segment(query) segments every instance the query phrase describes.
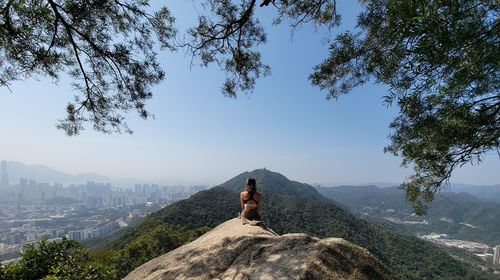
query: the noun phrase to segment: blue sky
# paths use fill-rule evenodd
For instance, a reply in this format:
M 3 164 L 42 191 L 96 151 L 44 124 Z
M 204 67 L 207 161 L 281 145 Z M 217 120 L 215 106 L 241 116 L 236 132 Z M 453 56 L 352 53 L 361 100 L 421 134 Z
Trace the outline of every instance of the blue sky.
M 167 73 L 166 80 L 154 89 L 154 97 L 147 105 L 156 118 L 144 121 L 132 113 L 127 120 L 135 135 L 103 135 L 87 129 L 78 137 L 68 137 L 54 127 L 58 119 L 64 118 L 64 107 L 74 94 L 68 78 L 62 78 L 57 84 L 43 77 L 13 83 L 11 93 L 5 88 L 0 88 L 0 128 L 1 132 L 0 159 L 21 161 L 30 164 L 43 164 L 70 173 L 94 172 L 114 178 L 133 178 L 151 182 L 192 184 L 190 183 L 217 184 L 244 171 L 264 167 L 282 173 L 289 178 L 309 183 L 346 183 L 359 184 L 373 182 L 401 182 L 410 172 L 399 167 L 400 159 L 383 152 L 383 147 L 388 144 L 389 123 L 397 113 L 397 107 L 387 108 L 381 101 L 387 90 L 383 85 L 368 84 L 335 101 L 327 101 L 325 92 L 311 86 L 307 78 L 313 67 L 326 57 L 328 46 L 322 39 L 327 35 L 325 31 L 314 32 L 308 25 L 296 31 L 292 37 L 286 23 L 278 27 L 267 26 L 269 42 L 261 48 L 264 61 L 272 67 L 272 75 L 258 81 L 255 91 L 250 95 L 241 95 L 236 99 L 226 98 L 220 94 L 220 87 L 225 75 L 215 67 L 207 68 L 189 67 L 190 58 L 182 50 L 175 53 L 162 53 L 161 62 Z M 494 153 L 480 166 L 467 166 L 454 173 L 453 182 L 477 184 L 500 184 L 500 162 Z M 177 1 L 168 4 L 176 18 L 180 33 L 193 22 L 197 14 L 192 1 Z M 333 33 L 353 27 L 358 7 L 349 5 L 339 1 L 344 25 Z M 272 7 L 257 12 L 263 22 L 268 23 L 273 13 Z

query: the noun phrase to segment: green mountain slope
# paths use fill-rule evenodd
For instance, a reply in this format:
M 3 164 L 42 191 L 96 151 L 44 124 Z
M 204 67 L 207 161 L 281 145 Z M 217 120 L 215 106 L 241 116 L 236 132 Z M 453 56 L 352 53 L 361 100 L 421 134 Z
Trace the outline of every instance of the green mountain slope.
M 257 169 L 251 172 L 245 172 L 231 179 L 219 186 L 238 193 L 242 191 L 247 177 L 255 178 L 258 183 L 258 191 L 265 193 L 271 193 L 279 195 L 300 197 L 305 198 L 311 198 L 325 201 L 325 198 L 315 190 L 312 186 L 302 183 L 290 180 L 284 176 L 282 174 L 265 169 Z
M 500 244 L 500 203 L 486 202 L 466 193 L 445 192 L 437 195 L 434 202 L 430 205 L 427 215 L 422 217 L 415 217 L 412 213 L 412 209 L 404 199 L 404 192 L 397 187 L 381 188 L 374 186 L 341 186 L 339 187 L 320 187 L 316 189 L 326 197 L 337 201 L 348 207 L 354 213 L 360 213 L 371 218 L 384 219 L 396 218 L 400 221 L 408 221 L 421 222 L 425 220 L 426 224 L 405 224 L 401 222 L 398 226 L 404 231 L 414 234 L 428 234 L 432 232 L 446 233 L 453 238 L 485 243 L 491 245 Z
M 399 234 L 378 224 L 372 223 L 358 218 L 342 209 L 332 201 L 322 196 L 312 187 L 306 184 L 290 181 L 280 174 L 263 169 L 241 174 L 218 187 L 197 193 L 187 200 L 181 201 L 167 207 L 149 216 L 143 224 L 134 229 L 115 243 L 116 248 L 124 248 L 137 237 L 152 231 L 160 225 L 165 224 L 178 228 L 191 229 L 196 229 L 202 226 L 213 227 L 231 218 L 235 217 L 239 210 L 239 193 L 248 175 L 257 178 L 258 189 L 264 196 L 263 207 L 261 211 L 262 218 L 269 227 L 280 234 L 284 233 L 301 232 L 320 237 L 340 237 L 366 248 L 386 265 L 401 279 L 462 279 L 467 275 L 480 279 L 478 270 L 451 257 L 446 252 L 431 244 L 413 237 Z M 484 279 L 489 279 L 486 275 Z

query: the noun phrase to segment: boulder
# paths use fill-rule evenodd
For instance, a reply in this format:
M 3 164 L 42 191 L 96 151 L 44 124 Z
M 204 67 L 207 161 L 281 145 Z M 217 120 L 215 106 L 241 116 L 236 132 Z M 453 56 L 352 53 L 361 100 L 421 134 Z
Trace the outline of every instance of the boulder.
M 243 225 L 240 219 L 233 219 L 227 221 L 208 232 L 194 241 L 150 261 L 137 268 L 123 279 L 129 280 L 190 279 L 337 279 L 396 279 L 386 267 L 365 249 L 340 238 L 330 238 L 320 239 L 300 233 L 293 234 L 277 235 L 272 231 L 259 226 Z

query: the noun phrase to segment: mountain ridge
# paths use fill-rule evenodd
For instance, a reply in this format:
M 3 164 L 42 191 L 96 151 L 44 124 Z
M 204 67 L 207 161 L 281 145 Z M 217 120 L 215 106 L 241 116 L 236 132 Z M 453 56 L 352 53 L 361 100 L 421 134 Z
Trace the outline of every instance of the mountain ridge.
M 258 191 L 263 193 L 270 192 L 289 195 L 298 195 L 307 197 L 324 198 L 311 185 L 290 180 L 280 173 L 271 171 L 265 168 L 262 168 L 251 171 L 247 171 L 240 174 L 219 185 L 219 187 L 223 187 L 229 190 L 236 192 L 242 191 L 246 182 L 246 178 L 251 177 L 260 183 L 258 186 Z M 267 183 L 272 181 L 272 184 Z
M 339 187 L 316 187 L 319 192 L 326 197 L 338 201 L 349 208 L 351 212 L 360 214 L 368 218 L 384 219 L 391 218 L 399 218 L 398 226 L 415 235 L 423 235 L 435 232 L 448 234 L 451 238 L 486 243 L 492 246 L 500 243 L 500 224 L 496 222 L 500 213 L 500 203 L 490 202 L 485 201 L 467 192 L 443 192 L 436 194 L 435 200 L 430 204 L 426 216 L 420 217 L 413 216 L 413 209 L 405 200 L 404 191 L 397 187 L 381 188 L 370 186 L 341 186 Z M 423 222 L 425 219 L 425 223 L 404 223 L 401 221 Z
M 458 193 L 463 192 L 468 193 L 484 201 L 489 202 L 496 202 L 500 203 L 500 184 L 486 185 L 480 185 L 457 183 L 451 183 L 449 187 L 443 189 L 443 192 L 456 192 Z M 355 188 L 364 187 L 376 187 L 382 189 L 399 188 L 400 184 L 396 183 L 385 183 L 380 183 L 358 184 L 314 184 L 315 188 L 336 188 L 351 187 Z
M 7 170 L 10 184 L 13 185 L 19 182 L 20 178 L 32 179 L 42 183 L 84 183 L 89 181 L 104 182 L 111 181 L 111 179 L 103 175 L 92 173 L 71 174 L 40 164 L 27 164 L 16 161 L 5 161 L 7 164 Z
M 306 184 L 290 181 L 289 185 L 284 184 L 286 177 L 280 174 L 263 169 L 259 169 L 251 172 L 244 172 L 220 185 L 211 189 L 197 193 L 188 199 L 170 205 L 155 213 L 151 214 L 137 230 L 132 229 L 124 238 L 129 241 L 138 236 L 152 230 L 156 226 L 164 224 L 195 229 L 201 226 L 213 227 L 227 220 L 235 217 L 239 210 L 239 193 L 243 188 L 243 183 L 247 176 L 257 177 L 257 189 L 263 193 L 264 198 L 261 213 L 264 222 L 278 234 L 298 232 L 321 238 L 328 237 L 339 237 L 367 249 L 401 279 L 428 279 L 428 275 L 433 275 L 432 279 L 460 279 L 465 275 L 476 275 L 480 271 L 470 265 L 461 262 L 448 255 L 448 253 L 432 244 L 414 237 L 400 234 L 379 224 L 360 219 L 345 211 L 331 200 L 320 195 L 313 187 Z M 114 246 L 123 248 L 124 244 L 119 241 Z M 276 177 L 277 182 L 271 181 L 265 181 Z M 306 197 L 301 197 L 300 193 L 307 193 Z

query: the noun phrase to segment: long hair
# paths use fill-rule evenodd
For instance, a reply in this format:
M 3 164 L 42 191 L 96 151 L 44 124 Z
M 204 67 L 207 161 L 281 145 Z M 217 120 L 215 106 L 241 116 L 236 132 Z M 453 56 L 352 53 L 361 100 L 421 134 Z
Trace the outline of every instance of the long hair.
M 252 194 L 254 194 L 256 191 L 256 180 L 253 178 L 248 177 L 246 181 L 245 190 L 246 191 Z

